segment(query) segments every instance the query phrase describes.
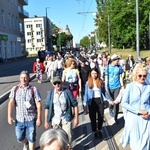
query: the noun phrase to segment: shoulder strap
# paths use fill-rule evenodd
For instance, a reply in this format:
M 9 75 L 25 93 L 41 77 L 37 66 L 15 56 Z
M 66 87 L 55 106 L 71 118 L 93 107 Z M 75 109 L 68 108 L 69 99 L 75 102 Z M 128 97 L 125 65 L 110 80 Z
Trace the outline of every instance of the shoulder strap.
M 30 88 L 32 96 L 34 96 L 34 87 L 32 85 Z
M 14 93 L 16 95 L 17 90 L 18 92 L 19 86 L 18 84 L 15 88 Z
M 34 87 L 32 85 L 30 88 L 32 96 L 33 98 L 34 96 Z M 14 98 L 16 95 L 17 90 L 18 92 L 19 86 L 18 84 L 15 88 L 14 93 Z
M 16 95 L 17 90 L 18 92 L 19 86 L 18 84 L 15 88 L 14 92 L 14 96 L 15 104 L 16 106 L 16 99 L 15 101 Z

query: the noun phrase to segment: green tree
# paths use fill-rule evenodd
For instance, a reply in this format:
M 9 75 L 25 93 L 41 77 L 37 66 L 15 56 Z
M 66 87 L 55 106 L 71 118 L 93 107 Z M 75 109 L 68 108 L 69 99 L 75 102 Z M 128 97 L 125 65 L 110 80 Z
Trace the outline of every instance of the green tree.
M 73 36 L 71 35 L 69 35 L 64 32 L 60 33 L 59 34 L 57 40 L 57 46 L 60 47 L 61 46 L 62 47 L 66 47 L 67 46 L 67 42 L 71 41 L 73 38 Z
M 136 1 L 134 0 L 122 0 L 124 1 L 116 0 L 106 0 L 105 3 L 101 0 L 96 0 L 98 13 L 97 17 L 95 21 L 98 26 L 98 31 L 99 35 L 98 37 L 100 41 L 103 41 L 107 43 L 108 39 L 108 15 L 110 19 L 111 40 L 111 41 L 114 46 L 114 47 L 121 48 L 124 46 L 127 47 L 131 47 L 135 48 L 136 46 Z M 149 19 L 150 7 L 149 9 L 150 0 L 143 0 L 139 1 L 139 9 L 140 31 L 140 44 L 141 48 L 147 49 L 148 47 L 148 39 L 149 23 Z
M 59 28 L 54 24 L 52 22 L 52 38 L 51 36 L 52 40 L 52 44 L 54 45 L 57 45 L 57 41 Z
M 85 48 L 88 48 L 90 45 L 90 41 L 88 36 L 83 37 L 80 41 L 80 45 Z

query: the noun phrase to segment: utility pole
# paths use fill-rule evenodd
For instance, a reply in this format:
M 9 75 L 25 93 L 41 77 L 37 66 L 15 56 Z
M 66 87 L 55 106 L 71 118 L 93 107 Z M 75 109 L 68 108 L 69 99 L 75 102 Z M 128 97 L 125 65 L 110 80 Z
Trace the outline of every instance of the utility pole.
M 45 8 L 46 12 L 46 44 L 48 51 L 49 49 L 49 39 L 48 41 L 49 37 L 49 31 L 48 27 L 49 27 L 47 13 L 47 9 L 50 7 L 47 7 Z
M 140 56 L 140 52 L 139 39 L 139 10 L 138 6 L 139 8 L 138 1 L 139 0 L 136 0 L 136 45 L 137 57 L 139 60 Z
M 61 32 L 60 23 L 62 22 L 59 22 L 59 33 L 60 45 L 60 53 L 61 51 Z
M 110 55 L 111 53 L 111 42 L 110 29 L 110 18 L 108 14 L 108 50 Z
M 149 51 L 150 49 L 150 11 L 149 13 Z

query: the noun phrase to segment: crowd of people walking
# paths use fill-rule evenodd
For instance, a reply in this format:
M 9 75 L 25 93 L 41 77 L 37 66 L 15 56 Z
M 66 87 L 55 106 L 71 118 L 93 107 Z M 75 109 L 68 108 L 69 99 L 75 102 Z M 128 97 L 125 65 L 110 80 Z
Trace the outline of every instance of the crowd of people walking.
M 72 121 L 75 128 L 79 124 L 78 113 L 78 98 L 80 94 L 81 96 L 83 111 L 85 115 L 89 114 L 92 132 L 95 139 L 103 139 L 103 133 L 102 128 L 104 120 L 104 98 L 109 102 L 109 110 L 110 116 L 114 118 L 114 122 L 117 126 L 119 123 L 118 117 L 119 109 L 119 105 L 123 106 L 124 114 L 125 126 L 123 135 L 121 139 L 124 147 L 130 144 L 131 149 L 135 150 L 136 146 L 138 142 L 140 150 L 150 150 L 150 89 L 149 85 L 150 77 L 150 57 L 144 62 L 136 62 L 130 54 L 126 60 L 124 60 L 121 55 L 117 54 L 109 55 L 108 52 L 104 52 L 97 54 L 95 50 L 93 52 L 89 51 L 71 51 L 63 53 L 57 53 L 53 54 L 47 53 L 42 58 L 37 58 L 33 64 L 33 71 L 36 75 L 38 83 L 42 85 L 43 74 L 45 74 L 48 81 L 52 82 L 53 88 L 47 95 L 45 105 L 44 122 L 44 126 L 47 131 L 41 136 L 40 145 L 43 150 L 53 145 L 52 142 L 60 147 L 65 147 L 64 150 L 72 149 Z M 17 140 L 24 144 L 24 150 L 35 150 L 36 132 L 36 127 L 41 125 L 42 110 L 40 93 L 37 88 L 29 84 L 30 78 L 28 72 L 22 71 L 20 74 L 20 84 L 13 87 L 9 96 L 10 100 L 8 106 L 8 123 L 12 125 L 16 121 L 16 132 Z M 15 106 L 16 110 L 16 119 L 12 119 L 12 111 Z M 55 137 L 49 134 L 57 135 Z M 127 82 L 132 81 L 131 83 L 127 84 Z M 139 91 L 135 95 L 136 90 Z M 48 140 L 43 138 L 50 138 Z

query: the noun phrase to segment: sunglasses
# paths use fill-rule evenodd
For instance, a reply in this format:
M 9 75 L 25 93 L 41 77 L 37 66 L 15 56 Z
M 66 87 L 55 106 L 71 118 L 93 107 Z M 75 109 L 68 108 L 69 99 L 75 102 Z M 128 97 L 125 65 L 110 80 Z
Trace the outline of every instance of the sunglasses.
M 55 82 L 52 84 L 56 85 L 59 84 L 60 86 L 61 82 Z
M 146 75 L 138 75 L 139 78 L 143 78 L 141 77 L 146 78 Z

